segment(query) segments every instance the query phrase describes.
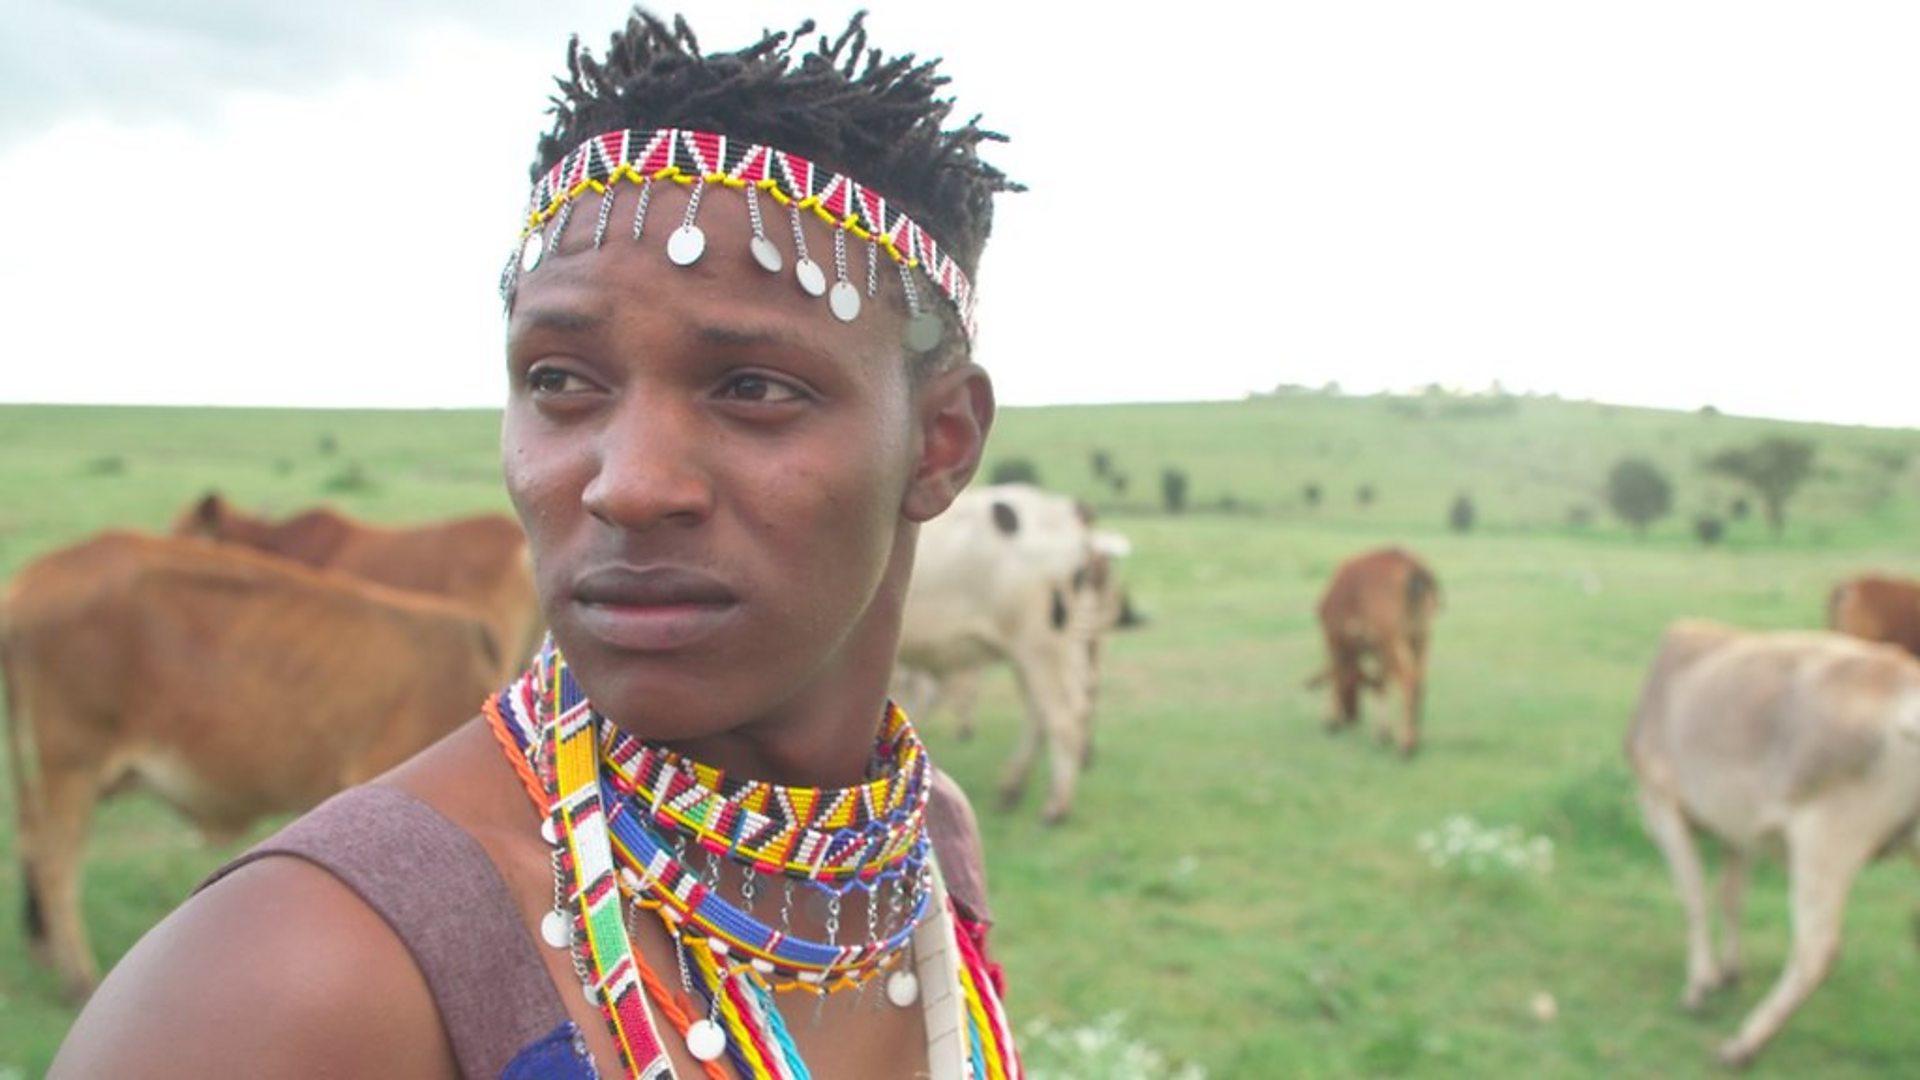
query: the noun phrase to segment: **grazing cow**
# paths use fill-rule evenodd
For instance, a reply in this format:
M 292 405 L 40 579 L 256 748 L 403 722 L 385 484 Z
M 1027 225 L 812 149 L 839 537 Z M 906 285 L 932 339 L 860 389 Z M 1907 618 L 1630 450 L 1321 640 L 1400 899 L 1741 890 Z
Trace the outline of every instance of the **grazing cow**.
M 1048 822 L 1061 821 L 1069 811 L 1078 773 L 1088 755 L 1100 634 L 1117 621 L 1125 602 L 1111 564 L 1116 554 L 1124 554 L 1124 538 L 1092 529 L 1090 512 L 1075 500 L 1026 485 L 997 485 L 964 493 L 944 514 L 921 527 L 915 567 L 904 610 L 895 687 L 910 715 L 926 715 L 957 677 L 964 694 L 969 674 L 992 662 L 1010 662 L 1027 703 L 1029 722 L 1003 775 L 1000 791 L 1002 807 L 1018 802 L 1044 738 L 1050 750 L 1051 782 L 1043 815 Z
M 1913 655 L 1920 656 L 1920 581 L 1890 576 L 1869 574 L 1856 577 L 1837 585 L 1829 597 L 1829 624 L 1832 629 L 1865 639 L 1899 645 Z
M 1317 608 L 1328 656 L 1328 668 L 1309 682 L 1310 686 L 1331 681 L 1335 708 L 1327 724 L 1329 732 L 1352 726 L 1359 721 L 1359 690 L 1364 685 L 1383 694 L 1388 675 L 1399 685 L 1404 707 L 1396 741 L 1402 754 L 1410 757 L 1417 749 L 1431 619 L 1439 607 L 1439 584 L 1430 569 L 1411 553 L 1396 546 L 1368 551 L 1346 561 L 1337 569 Z M 1382 741 L 1394 737 L 1383 720 L 1379 730 Z M 1381 665 L 1377 671 L 1365 670 L 1369 658 Z
M 363 523 L 326 508 L 312 509 L 277 523 L 243 513 L 212 492 L 185 511 L 174 525 L 174 535 L 197 536 L 250 547 L 319 568 L 331 569 L 394 588 L 445 596 L 476 608 L 487 619 L 502 647 L 501 683 L 517 675 L 538 647 L 544 630 L 525 536 L 515 519 L 505 514 L 484 514 L 404 528 L 384 528 Z
M 1626 743 L 1649 833 L 1668 861 L 1687 919 L 1687 969 L 1682 1004 L 1691 1010 L 1741 971 L 1739 923 L 1749 864 L 1759 851 L 1784 846 L 1788 868 L 1793 940 L 1785 969 L 1769 993 L 1718 1051 L 1722 1060 L 1733 1065 L 1750 1060 L 1826 975 L 1836 955 L 1845 902 L 1858 870 L 1878 855 L 1915 846 L 1920 810 L 1920 662 L 1890 646 L 1823 632 L 1752 633 L 1690 619 L 1670 626 L 1649 673 Z M 1720 893 L 1723 950 L 1717 961 L 1713 954 L 1704 873 L 1693 835 L 1697 830 L 1719 838 L 1723 853 Z
M 98 973 L 80 914 L 79 867 L 94 804 L 102 797 L 135 785 L 151 789 L 215 839 L 232 837 L 259 816 L 308 808 L 339 789 L 379 774 L 473 716 L 498 677 L 501 655 L 488 624 L 471 609 L 443 598 L 395 590 L 233 546 L 197 540 L 110 533 L 31 562 L 13 581 L 0 609 L 0 668 L 4 668 L 29 934 L 36 958 L 55 967 L 70 998 L 84 998 Z

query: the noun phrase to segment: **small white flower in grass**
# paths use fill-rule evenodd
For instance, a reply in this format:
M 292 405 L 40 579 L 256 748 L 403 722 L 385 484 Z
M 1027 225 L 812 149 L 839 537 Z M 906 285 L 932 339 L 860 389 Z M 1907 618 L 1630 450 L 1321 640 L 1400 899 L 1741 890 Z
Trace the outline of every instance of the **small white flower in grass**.
M 1454 870 L 1468 876 L 1477 876 L 1491 872 L 1546 875 L 1552 871 L 1552 841 L 1544 836 L 1530 837 L 1516 825 L 1486 826 L 1463 814 L 1451 814 L 1437 828 L 1423 831 L 1415 837 L 1416 848 L 1435 869 Z

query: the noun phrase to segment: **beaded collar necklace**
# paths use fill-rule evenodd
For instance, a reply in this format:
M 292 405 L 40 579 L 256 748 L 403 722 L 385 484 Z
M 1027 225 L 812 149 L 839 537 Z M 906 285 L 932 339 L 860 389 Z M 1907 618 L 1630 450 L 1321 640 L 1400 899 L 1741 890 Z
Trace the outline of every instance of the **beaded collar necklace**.
M 853 788 L 825 791 L 741 780 L 629 735 L 596 714 L 550 640 L 530 671 L 487 702 L 487 714 L 545 814 L 540 832 L 553 848 L 555 905 L 540 927 L 549 946 L 570 949 L 584 991 L 606 1017 L 628 1075 L 652 1080 L 673 1075 L 657 1034 L 656 1012 L 665 1012 L 681 1028 L 689 1051 L 714 1078 L 724 1057 L 741 1077 L 795 1080 L 808 1075 L 772 997 L 775 991 L 801 990 L 823 1002 L 827 993 L 863 987 L 886 972 L 886 999 L 902 1008 L 924 1001 L 934 1076 L 999 1080 L 1020 1075 L 1009 1029 L 979 957 L 948 912 L 924 831 L 931 765 L 903 712 L 889 704 L 876 745 L 873 778 Z M 633 946 L 629 921 L 645 912 L 656 915 L 674 943 L 681 987 L 701 1019 L 687 1020 Z M 788 932 L 795 891 L 824 905 L 827 941 L 808 940 Z M 842 943 L 841 902 L 857 894 L 865 915 L 865 937 Z M 756 890 L 778 887 L 782 893 L 778 927 L 753 915 Z M 723 867 L 738 873 L 740 904 L 723 896 Z

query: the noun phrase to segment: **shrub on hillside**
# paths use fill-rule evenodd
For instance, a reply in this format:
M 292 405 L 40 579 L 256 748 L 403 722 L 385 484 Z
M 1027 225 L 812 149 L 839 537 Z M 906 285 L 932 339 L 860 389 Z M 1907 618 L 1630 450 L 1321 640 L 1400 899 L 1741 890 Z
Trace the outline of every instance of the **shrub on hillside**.
M 1476 523 L 1477 511 L 1474 501 L 1465 492 L 1456 496 L 1449 509 L 1448 520 L 1449 527 L 1457 532 L 1464 533 L 1470 532 Z
M 337 438 L 332 433 L 323 433 L 318 440 L 318 452 L 323 456 L 333 456 L 338 452 L 339 446 Z
M 989 475 L 989 483 L 996 484 L 1021 483 L 1039 485 L 1040 481 L 1037 467 L 1028 459 L 1021 456 L 996 462 Z
M 1321 504 L 1323 496 L 1323 490 L 1317 482 L 1306 484 L 1302 492 L 1303 501 L 1309 508 L 1316 508 Z
M 1606 492 L 1608 505 L 1614 514 L 1631 525 L 1637 535 L 1644 535 L 1647 525 L 1670 512 L 1672 505 L 1672 487 L 1665 474 L 1650 462 L 1640 458 L 1626 458 L 1617 463 L 1609 473 Z
M 1113 474 L 1113 463 L 1112 458 L 1108 451 L 1101 449 L 1095 449 L 1090 454 L 1090 467 L 1094 476 L 1099 479 L 1110 479 Z
M 1747 484 L 1761 500 L 1771 529 L 1777 537 L 1784 528 L 1786 503 L 1812 473 L 1816 447 L 1808 440 L 1779 436 L 1768 436 L 1750 446 L 1725 449 L 1712 456 L 1706 464 L 1709 469 Z
M 1593 525 L 1594 513 L 1591 507 L 1583 504 L 1569 506 L 1566 516 L 1566 522 L 1568 527 L 1579 530 L 1585 530 Z
M 1725 525 L 1721 518 L 1711 514 L 1704 514 L 1697 517 L 1694 522 L 1695 536 L 1703 546 L 1712 546 L 1719 543 L 1725 536 Z
M 1729 508 L 1729 516 L 1732 520 L 1739 521 L 1744 520 L 1749 517 L 1751 509 L 1750 501 L 1744 497 L 1740 497 L 1733 500 Z
M 325 479 L 322 484 L 323 490 L 334 493 L 352 493 L 372 490 L 376 486 L 371 476 L 359 462 L 347 462 L 345 466 Z
M 1356 490 L 1356 499 L 1359 505 L 1363 507 L 1371 506 L 1377 498 L 1377 491 L 1371 483 L 1364 483 Z
M 1187 504 L 1188 492 L 1188 476 L 1182 469 L 1169 467 L 1163 470 L 1161 480 L 1163 503 L 1168 513 L 1177 514 L 1184 512 Z
M 95 458 L 87 462 L 83 467 L 83 472 L 88 475 L 97 476 L 116 476 L 123 475 L 127 470 L 127 460 L 122 456 L 116 455 Z

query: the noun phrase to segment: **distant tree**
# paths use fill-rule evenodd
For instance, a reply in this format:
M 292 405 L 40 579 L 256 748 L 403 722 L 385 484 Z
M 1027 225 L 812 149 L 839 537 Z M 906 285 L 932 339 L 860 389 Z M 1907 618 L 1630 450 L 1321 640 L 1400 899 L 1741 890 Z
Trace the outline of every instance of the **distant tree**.
M 1750 502 L 1744 497 L 1734 498 L 1729 508 L 1729 517 L 1736 521 L 1744 520 L 1750 515 L 1751 507 Z
M 1694 528 L 1696 537 L 1703 546 L 1713 546 L 1723 539 L 1725 532 L 1724 522 L 1718 517 L 1711 514 L 1703 514 L 1695 519 Z
M 1473 529 L 1477 516 L 1476 506 L 1469 495 L 1462 493 L 1456 496 L 1449 509 L 1448 523 L 1455 532 L 1466 533 Z
M 1311 508 L 1317 508 L 1322 501 L 1323 493 L 1321 486 L 1316 482 L 1311 482 L 1303 487 L 1302 496 L 1307 506 Z
M 1363 507 L 1371 506 L 1377 497 L 1377 491 L 1371 483 L 1362 483 L 1356 491 L 1356 498 L 1359 505 Z
M 1022 483 L 1037 485 L 1040 483 L 1038 470 L 1031 460 L 1023 457 L 1014 457 L 996 463 L 989 474 L 989 482 L 993 484 Z
M 1188 487 L 1188 476 L 1182 469 L 1169 467 L 1164 469 L 1161 475 L 1163 502 L 1168 513 L 1177 514 L 1183 513 L 1187 505 Z
M 336 437 L 331 433 L 323 433 L 318 440 L 318 451 L 323 456 L 334 456 L 338 451 L 339 445 Z
M 1811 473 L 1816 447 L 1811 441 L 1783 436 L 1769 436 L 1748 447 L 1729 448 L 1713 455 L 1706 463 L 1709 469 L 1747 484 L 1759 497 L 1765 509 L 1768 522 L 1776 538 L 1784 528 L 1786 503 Z
M 1715 417 L 1720 415 L 1720 410 L 1714 405 L 1710 403 L 1700 407 L 1699 414 L 1708 417 Z
M 1641 458 L 1626 458 L 1617 463 L 1609 473 L 1607 484 L 1607 501 L 1611 511 L 1634 528 L 1636 534 L 1643 536 L 1648 524 L 1670 512 L 1672 501 L 1671 485 L 1666 476 L 1653 464 Z
M 1111 476 L 1113 468 L 1111 456 L 1108 451 L 1101 449 L 1096 449 L 1091 452 L 1090 459 L 1090 466 L 1094 477 L 1104 479 Z
M 1125 474 L 1116 472 L 1109 479 L 1110 484 L 1117 496 L 1125 496 L 1129 485 L 1129 477 Z
M 1594 514 L 1591 507 L 1583 504 L 1577 504 L 1569 507 L 1566 516 L 1567 525 L 1571 528 L 1581 530 L 1587 529 L 1593 524 Z

